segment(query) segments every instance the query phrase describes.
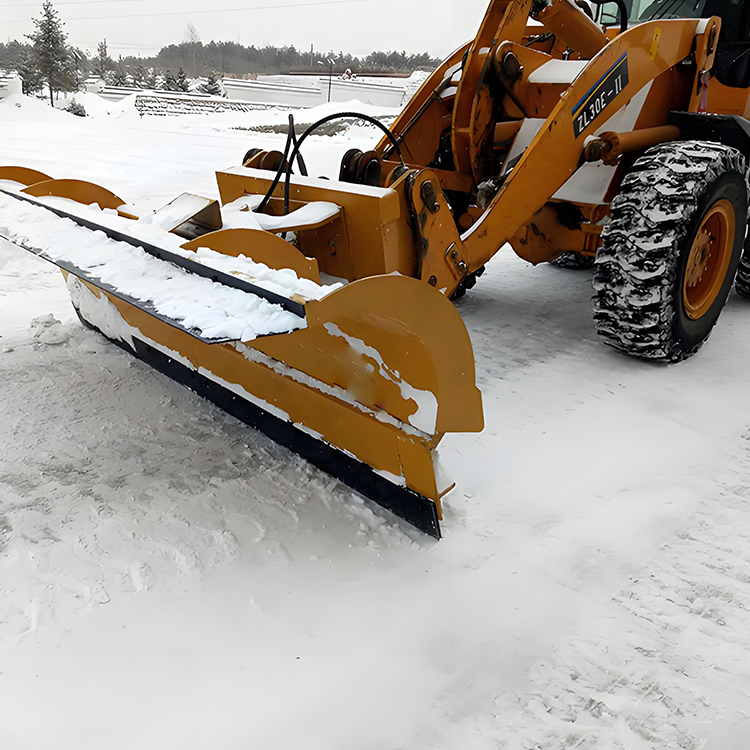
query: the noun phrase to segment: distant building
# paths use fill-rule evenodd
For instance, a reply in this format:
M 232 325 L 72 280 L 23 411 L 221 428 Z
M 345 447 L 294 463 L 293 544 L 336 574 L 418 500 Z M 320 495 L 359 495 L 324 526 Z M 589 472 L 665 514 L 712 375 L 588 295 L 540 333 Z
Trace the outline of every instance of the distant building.
M 91 75 L 83 81 L 85 90 L 90 93 L 94 93 L 99 94 L 102 90 L 106 84 L 103 79 L 95 75 Z
M 11 95 L 23 93 L 23 82 L 21 78 L 17 73 L 13 72 L 4 73 L 0 71 L 0 100 Z

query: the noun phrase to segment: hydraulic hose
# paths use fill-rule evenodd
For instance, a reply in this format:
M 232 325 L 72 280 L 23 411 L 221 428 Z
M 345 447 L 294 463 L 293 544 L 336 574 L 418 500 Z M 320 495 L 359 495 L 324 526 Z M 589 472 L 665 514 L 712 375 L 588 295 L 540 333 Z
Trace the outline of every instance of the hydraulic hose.
M 399 143 L 391 131 L 377 119 L 360 113 L 350 112 L 346 112 L 332 115 L 322 118 L 308 127 L 303 133 L 298 142 L 295 144 L 290 161 L 287 167 L 285 178 L 284 201 L 284 214 L 289 213 L 289 195 L 291 171 L 291 163 L 297 155 L 302 144 L 307 137 L 317 129 L 328 122 L 337 119 L 355 118 L 364 120 L 372 124 L 381 129 L 393 144 L 400 160 L 403 165 L 404 163 Z
M 394 147 L 403 166 L 404 162 L 399 143 L 392 132 L 377 119 L 361 113 L 351 112 L 344 112 L 324 117 L 309 126 L 297 141 L 294 129 L 293 115 L 289 114 L 289 130 L 284 151 L 284 156 L 268 191 L 254 212 L 259 212 L 266 206 L 281 178 L 282 174 L 285 170 L 284 203 L 284 215 L 289 213 L 289 189 L 292 165 L 296 158 L 302 174 L 307 176 L 307 171 L 300 152 L 301 146 L 305 139 L 317 129 L 328 122 L 338 119 L 356 118 L 370 123 L 382 130 Z M 292 147 L 291 154 L 287 160 L 290 146 Z
M 287 137 L 283 153 L 283 157 L 272 182 L 267 192 L 258 206 L 254 210 L 255 213 L 260 212 L 265 208 L 281 178 L 288 156 L 290 147 L 296 140 L 294 132 L 294 122 L 292 114 L 288 115 L 288 130 Z

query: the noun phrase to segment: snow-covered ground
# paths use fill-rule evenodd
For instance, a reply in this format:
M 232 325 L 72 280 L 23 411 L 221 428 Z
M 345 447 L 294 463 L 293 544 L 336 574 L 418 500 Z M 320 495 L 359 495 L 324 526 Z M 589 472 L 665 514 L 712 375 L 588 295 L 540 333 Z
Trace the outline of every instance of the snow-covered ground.
M 0 240 L 0 747 L 15 750 L 304 748 L 308 750 L 676 750 L 747 750 L 750 728 L 750 305 L 733 295 L 710 341 L 697 356 L 678 366 L 654 366 L 620 357 L 597 342 L 590 318 L 590 273 L 528 266 L 508 253 L 500 254 L 459 307 L 473 340 L 487 421 L 484 433 L 446 437 L 440 455 L 460 487 L 447 498 L 443 540 L 436 544 L 383 520 L 341 485 L 83 328 L 73 314 L 61 276 L 54 268 Z M 96 180 L 129 200 L 156 208 L 184 190 L 215 195 L 213 171 L 237 163 L 248 148 L 278 146 L 285 136 L 234 130 L 240 115 L 193 119 L 79 118 L 24 100 L 0 104 L 0 164 L 23 164 L 54 175 Z M 313 174 L 335 174 L 344 151 L 376 140 L 374 129 L 308 140 L 304 154 Z M 274 112 L 247 114 L 247 122 L 284 117 Z

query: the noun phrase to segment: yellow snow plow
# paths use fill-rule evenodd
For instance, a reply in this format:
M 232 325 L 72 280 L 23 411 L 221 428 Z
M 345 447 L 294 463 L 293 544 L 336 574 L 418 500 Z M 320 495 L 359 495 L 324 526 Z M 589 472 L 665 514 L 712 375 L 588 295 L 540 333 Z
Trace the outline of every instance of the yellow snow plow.
M 54 180 L 31 169 L 0 167 L 0 235 L 62 268 L 74 306 L 82 320 L 146 362 L 292 450 L 428 534 L 439 537 L 440 497 L 450 488 L 436 467 L 436 447 L 445 432 L 482 430 L 481 396 L 475 385 L 473 351 L 463 322 L 451 303 L 433 288 L 405 275 L 384 273 L 344 283 L 321 283 L 320 264 L 271 231 L 251 226 L 255 215 L 233 197 L 254 184 L 252 174 L 219 176 L 225 206 L 187 193 L 156 213 L 142 212 L 97 185 L 75 180 Z M 338 205 L 309 201 L 304 212 L 293 211 L 283 225 L 270 213 L 267 220 L 283 232 L 329 232 L 334 239 L 348 230 L 343 214 L 369 213 L 378 225 L 385 216 L 398 221 L 399 201 L 386 190 L 369 190 L 358 205 L 354 191 L 332 196 Z M 347 235 L 364 246 L 368 239 L 352 230 Z

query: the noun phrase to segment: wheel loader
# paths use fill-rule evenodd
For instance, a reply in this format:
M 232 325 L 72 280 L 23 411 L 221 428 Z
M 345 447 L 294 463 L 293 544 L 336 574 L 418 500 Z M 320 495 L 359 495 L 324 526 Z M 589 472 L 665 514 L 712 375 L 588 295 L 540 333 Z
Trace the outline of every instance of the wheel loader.
M 453 301 L 475 285 L 489 260 L 507 243 L 525 261 L 583 267 L 593 264 L 593 315 L 597 331 L 607 345 L 633 356 L 675 363 L 691 355 L 706 341 L 735 280 L 738 293 L 750 296 L 750 256 L 743 254 L 748 214 L 748 156 L 750 152 L 750 4 L 720 0 L 620 0 L 610 3 L 563 0 L 491 0 L 476 37 L 453 53 L 434 71 L 390 127 L 356 112 L 330 116 L 297 133 L 291 121 L 284 151 L 249 150 L 241 165 L 217 172 L 219 201 L 185 193 L 157 212 L 145 211 L 100 186 L 74 179 L 55 179 L 20 165 L 0 168 L 0 235 L 62 267 L 79 317 L 123 348 L 275 439 L 429 535 L 440 536 L 440 500 L 452 486 L 439 468 L 436 449 L 444 433 L 483 430 L 483 416 L 470 339 Z M 303 156 L 304 140 L 330 120 L 344 116 L 370 121 L 384 133 L 374 150 L 346 152 L 335 181 L 308 175 Z

